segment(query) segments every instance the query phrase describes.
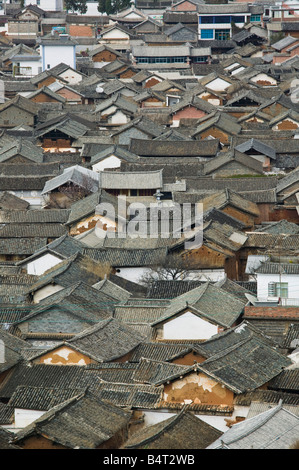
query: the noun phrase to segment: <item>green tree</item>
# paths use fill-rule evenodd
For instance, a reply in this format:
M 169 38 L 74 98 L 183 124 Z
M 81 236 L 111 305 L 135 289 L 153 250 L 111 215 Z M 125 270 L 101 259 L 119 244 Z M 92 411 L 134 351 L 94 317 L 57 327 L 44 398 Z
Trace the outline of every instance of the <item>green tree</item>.
M 64 2 L 65 8 L 66 10 L 70 10 L 74 12 L 77 11 L 81 14 L 83 14 L 87 12 L 87 9 L 86 0 L 65 0 Z
M 100 13 L 105 13 L 106 11 L 106 4 L 105 0 L 98 0 L 98 4 L 97 8 Z
M 106 13 L 107 15 L 116 13 L 128 7 L 130 3 L 130 0 L 98 0 L 98 6 L 97 8 L 100 13 Z

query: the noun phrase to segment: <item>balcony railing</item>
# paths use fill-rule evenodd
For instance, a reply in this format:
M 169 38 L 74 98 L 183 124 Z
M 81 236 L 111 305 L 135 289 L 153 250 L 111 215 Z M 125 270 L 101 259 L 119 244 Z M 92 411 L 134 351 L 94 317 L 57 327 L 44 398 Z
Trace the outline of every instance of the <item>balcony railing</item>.
M 299 308 L 299 298 L 285 298 L 271 297 L 263 298 L 259 297 L 258 300 L 259 303 L 263 303 L 267 304 L 268 303 L 274 305 L 272 304 L 279 306 L 298 306 Z
M 280 299 L 280 305 L 285 306 L 299 306 L 299 298 L 284 298 Z

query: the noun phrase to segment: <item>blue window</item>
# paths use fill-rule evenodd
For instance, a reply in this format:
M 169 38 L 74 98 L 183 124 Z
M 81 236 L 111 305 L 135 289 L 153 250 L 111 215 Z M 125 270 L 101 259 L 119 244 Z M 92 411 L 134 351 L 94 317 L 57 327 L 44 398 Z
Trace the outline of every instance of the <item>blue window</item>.
M 250 20 L 252 22 L 260 22 L 261 20 L 261 15 L 251 15 Z
M 203 24 L 210 24 L 214 23 L 214 17 L 212 16 L 202 16 L 204 17 L 200 17 L 200 23 Z
M 216 24 L 231 23 L 231 17 L 229 16 L 216 16 L 215 18 L 215 22 Z
M 214 30 L 212 29 L 202 29 L 201 32 L 201 39 L 213 39 L 214 37 Z
M 231 19 L 234 23 L 245 23 L 245 16 L 232 16 Z
M 194 57 L 193 60 L 194 63 L 206 63 L 207 61 L 207 57 L 205 56 L 197 56 L 199 57 Z
M 215 39 L 218 40 L 229 40 L 230 38 L 230 30 L 228 29 L 222 30 L 218 29 L 220 30 L 215 30 Z

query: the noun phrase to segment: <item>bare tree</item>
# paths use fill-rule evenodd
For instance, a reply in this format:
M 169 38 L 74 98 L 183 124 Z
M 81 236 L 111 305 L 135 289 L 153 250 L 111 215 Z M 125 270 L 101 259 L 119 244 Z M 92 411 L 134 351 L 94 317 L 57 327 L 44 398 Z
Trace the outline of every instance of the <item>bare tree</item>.
M 148 271 L 143 274 L 140 279 L 140 283 L 148 286 L 149 284 L 154 282 L 158 280 L 185 280 L 188 276 L 192 270 L 196 269 L 196 263 L 182 257 L 176 254 L 169 254 L 158 264 L 152 265 Z

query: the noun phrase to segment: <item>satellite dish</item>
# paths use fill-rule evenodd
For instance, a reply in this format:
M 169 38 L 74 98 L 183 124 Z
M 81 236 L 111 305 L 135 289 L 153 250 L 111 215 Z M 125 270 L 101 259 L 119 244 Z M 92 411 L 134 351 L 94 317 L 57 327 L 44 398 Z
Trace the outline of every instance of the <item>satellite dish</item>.
M 102 93 L 103 91 L 103 89 L 99 84 L 96 88 L 96 92 L 98 93 Z
M 251 304 L 255 305 L 255 304 L 258 300 L 255 296 L 251 294 L 245 293 L 245 295 L 247 299 Z

